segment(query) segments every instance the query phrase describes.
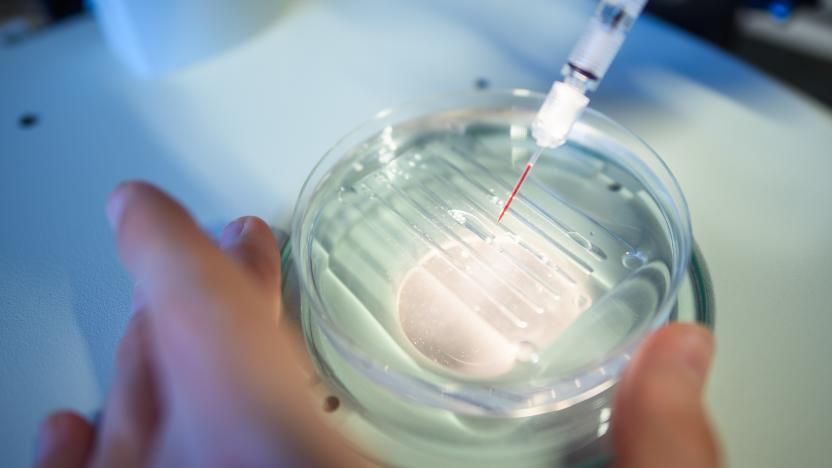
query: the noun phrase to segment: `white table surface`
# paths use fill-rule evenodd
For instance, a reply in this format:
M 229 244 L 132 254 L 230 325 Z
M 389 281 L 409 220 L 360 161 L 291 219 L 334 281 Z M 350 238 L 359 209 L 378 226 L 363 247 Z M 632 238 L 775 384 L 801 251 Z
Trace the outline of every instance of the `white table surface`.
M 293 3 L 270 28 L 229 51 L 158 80 L 137 80 L 109 53 L 92 19 L 77 19 L 0 50 L 0 464 L 6 467 L 30 464 L 36 423 L 50 410 L 65 406 L 89 413 L 99 406 L 111 379 L 114 349 L 128 317 L 130 282 L 118 264 L 103 211 L 106 195 L 118 181 L 130 178 L 150 179 L 182 199 L 205 226 L 216 226 L 241 214 L 255 214 L 286 228 L 298 189 L 317 159 L 340 136 L 378 110 L 413 98 L 470 89 L 478 77 L 488 78 L 493 87 L 545 90 L 557 74 L 587 15 L 587 1 L 531 2 L 412 0 L 319 0 Z M 688 196 L 696 238 L 704 251 L 716 286 L 718 354 L 707 398 L 731 466 L 825 466 L 832 425 L 830 346 L 827 338 L 832 328 L 830 275 L 832 212 L 832 116 L 816 104 L 719 51 L 649 17 L 640 20 L 593 104 L 637 132 L 664 157 Z M 19 114 L 34 111 L 41 119 L 32 129 L 17 128 Z

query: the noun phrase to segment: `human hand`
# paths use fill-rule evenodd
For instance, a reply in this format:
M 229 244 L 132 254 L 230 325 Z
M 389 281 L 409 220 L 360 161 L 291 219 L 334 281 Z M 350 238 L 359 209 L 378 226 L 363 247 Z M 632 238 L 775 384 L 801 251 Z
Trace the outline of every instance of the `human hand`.
M 234 466 L 358 466 L 362 460 L 320 422 L 305 391 L 305 378 L 297 361 L 303 354 L 296 337 L 280 325 L 280 254 L 267 224 L 256 218 L 242 218 L 224 228 L 218 248 L 201 230 L 181 206 L 154 187 L 140 182 L 120 185 L 108 200 L 107 213 L 116 235 L 121 260 L 136 282 L 134 313 L 118 351 L 114 380 L 97 430 L 77 414 L 62 412 L 51 415 L 41 427 L 36 465 L 41 467 Z
M 646 339 L 631 362 L 618 385 L 615 397 L 612 430 L 615 466 L 626 468 L 686 468 L 711 468 L 720 466 L 720 449 L 703 403 L 704 386 L 713 353 L 714 345 L 712 334 L 702 326 L 677 323 L 662 328 Z
M 267 225 L 257 218 L 242 218 L 222 231 L 219 249 L 201 231 L 183 208 L 159 190 L 142 183 L 126 183 L 115 190 L 108 203 L 108 215 L 114 228 L 122 261 L 136 281 L 133 316 L 118 351 L 115 377 L 98 430 L 74 412 L 55 412 L 40 427 L 37 467 L 126 466 L 360 466 L 366 463 L 318 419 L 303 385 L 305 379 L 296 360 L 304 356 L 295 336 L 279 325 L 280 304 L 279 253 Z M 690 325 L 670 325 L 647 339 L 623 376 L 616 397 L 612 433 L 618 467 L 715 467 L 719 461 L 719 451 L 702 405 L 702 390 L 714 343 L 706 330 Z

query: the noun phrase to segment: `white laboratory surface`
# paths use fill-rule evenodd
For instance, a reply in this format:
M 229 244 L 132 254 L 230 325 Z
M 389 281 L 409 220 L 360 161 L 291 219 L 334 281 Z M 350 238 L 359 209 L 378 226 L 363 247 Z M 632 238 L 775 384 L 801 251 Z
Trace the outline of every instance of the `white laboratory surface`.
M 129 314 L 131 282 L 118 264 L 103 209 L 107 193 L 122 179 L 147 178 L 176 195 L 209 230 L 241 214 L 257 214 L 286 229 L 298 190 L 316 161 L 340 136 L 382 108 L 415 98 L 470 89 L 481 78 L 494 87 L 548 90 L 592 9 L 592 1 L 313 0 L 288 2 L 272 24 L 246 41 L 187 68 L 156 79 L 137 79 L 110 53 L 93 19 L 84 16 L 0 49 L 0 416 L 0 465 L 13 467 L 30 465 L 37 422 L 51 410 L 68 406 L 91 415 L 101 404 L 111 379 L 114 351 Z M 707 259 L 716 289 L 717 357 L 706 397 L 730 466 L 826 466 L 832 428 L 832 376 L 830 334 L 832 330 L 832 241 L 832 115 L 819 105 L 710 46 L 648 16 L 638 22 L 591 104 L 635 131 L 657 150 L 678 178 L 690 205 L 695 236 Z M 28 112 L 37 118 L 33 126 L 19 126 L 19 118 Z

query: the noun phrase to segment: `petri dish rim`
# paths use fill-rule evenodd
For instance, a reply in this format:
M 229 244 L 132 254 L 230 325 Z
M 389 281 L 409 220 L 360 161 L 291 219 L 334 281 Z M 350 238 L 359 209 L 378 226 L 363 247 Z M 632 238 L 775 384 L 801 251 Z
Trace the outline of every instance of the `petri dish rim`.
M 327 316 L 313 270 L 311 254 L 303 257 L 309 250 L 312 239 L 304 237 L 304 228 L 314 224 L 318 219 L 307 220 L 309 204 L 320 186 L 357 145 L 386 128 L 441 111 L 469 110 L 469 108 L 449 106 L 448 103 L 470 103 L 473 109 L 502 109 L 504 105 L 472 105 L 492 99 L 527 111 L 530 104 L 543 101 L 544 95 L 528 90 L 513 89 L 459 93 L 418 100 L 379 112 L 372 118 L 348 133 L 329 149 L 313 168 L 301 189 L 292 219 L 291 253 L 298 272 L 302 301 L 309 301 L 309 309 L 327 338 L 356 367 L 373 380 L 400 394 L 433 406 L 446 407 L 462 413 L 497 415 L 526 416 L 567 408 L 602 392 L 614 385 L 619 372 L 629 359 L 630 353 L 646 335 L 668 321 L 675 305 L 676 297 L 690 260 L 692 240 L 688 209 L 678 183 L 665 163 L 648 144 L 632 132 L 598 111 L 587 109 L 585 116 L 605 123 L 622 132 L 644 151 L 658 170 L 645 167 L 648 176 L 657 176 L 664 192 L 652 195 L 669 197 L 661 201 L 663 215 L 666 208 L 674 210 L 667 222 L 677 221 L 678 225 L 669 229 L 674 261 L 669 289 L 651 321 L 638 332 L 630 335 L 604 357 L 567 374 L 549 378 L 525 389 L 511 388 L 505 398 L 496 397 L 492 388 L 488 389 L 477 383 L 457 382 L 447 385 L 437 384 L 403 372 L 389 371 L 383 361 L 364 353 L 360 345 L 342 333 Z M 557 396 L 551 394 L 554 388 L 567 388 L 579 378 L 584 384 L 578 391 L 557 392 Z M 644 165 L 639 157 L 629 152 L 637 165 Z
M 695 323 L 714 331 L 716 323 L 716 308 L 714 297 L 713 285 L 704 255 L 694 240 L 691 258 L 687 274 L 689 281 L 687 286 L 692 294 L 689 302 L 685 304 L 679 303 L 669 318 L 669 322 Z M 281 289 L 283 293 L 284 306 L 292 319 L 298 319 L 300 314 L 297 301 L 297 272 L 294 262 L 290 239 L 287 238 L 281 249 Z M 591 452 L 586 459 L 579 459 L 574 466 L 588 467 L 605 466 L 614 461 L 614 455 L 602 452 L 601 453 Z M 365 419 L 369 417 L 361 402 L 350 399 L 352 395 L 336 381 L 328 381 L 329 393 L 335 391 L 343 397 L 348 398 L 353 407 L 359 411 L 360 417 Z M 379 454 L 373 452 L 371 446 L 361 446 L 364 454 L 379 463 L 383 465 L 383 458 L 379 458 Z M 683 284 L 682 288 L 687 287 Z

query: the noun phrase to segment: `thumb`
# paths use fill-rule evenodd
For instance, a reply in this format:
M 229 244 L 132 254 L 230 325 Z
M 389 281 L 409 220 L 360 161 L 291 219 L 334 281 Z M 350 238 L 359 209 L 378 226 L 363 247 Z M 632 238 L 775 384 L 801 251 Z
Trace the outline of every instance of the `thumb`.
M 649 337 L 641 347 L 622 378 L 615 399 L 615 413 L 612 425 L 612 435 L 617 467 L 717 467 L 720 459 L 718 444 L 703 405 L 703 391 L 714 348 L 713 337 L 709 331 L 697 325 L 674 324 L 665 327 Z

